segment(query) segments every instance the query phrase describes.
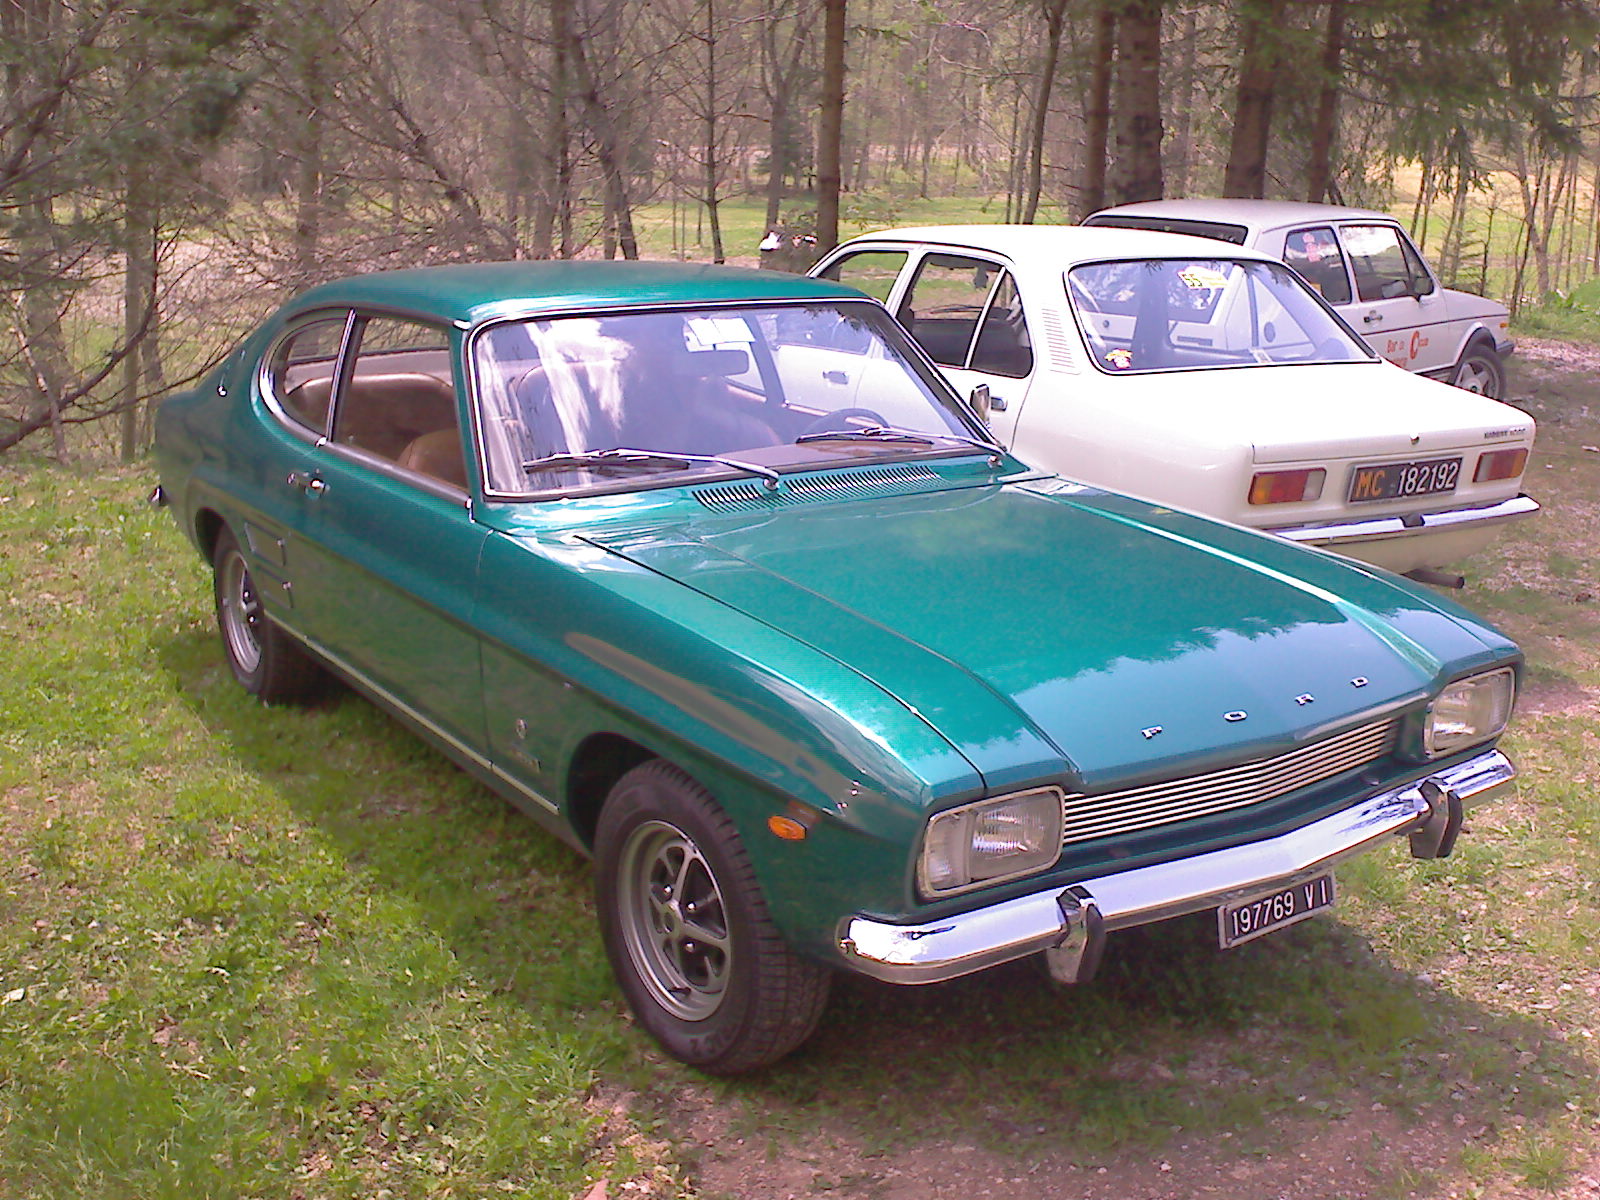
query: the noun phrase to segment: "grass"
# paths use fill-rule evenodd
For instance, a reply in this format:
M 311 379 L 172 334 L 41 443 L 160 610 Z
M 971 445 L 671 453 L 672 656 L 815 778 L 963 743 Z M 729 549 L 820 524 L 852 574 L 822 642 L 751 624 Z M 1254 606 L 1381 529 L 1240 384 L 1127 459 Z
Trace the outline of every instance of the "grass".
M 206 577 L 165 517 L 143 506 L 143 473 L 10 466 L 0 471 L 0 633 L 10 649 L 0 683 L 0 798 L 0 1195 L 53 1197 L 489 1195 L 569 1198 L 594 1178 L 651 1178 L 657 1165 L 609 1131 L 591 1099 L 595 1078 L 628 1041 L 591 928 L 584 868 L 352 696 L 306 711 L 263 709 L 244 699 L 219 665 L 208 621 Z
M 1263 1169 L 1288 1143 L 1352 1166 L 1339 1185 L 1349 1197 L 1558 1188 L 1589 1161 L 1600 1138 L 1600 799 L 1600 736 L 1593 719 L 1600 678 L 1600 455 L 1600 395 L 1578 375 L 1548 375 L 1517 359 L 1513 384 L 1543 427 L 1531 485 L 1547 508 L 1467 567 L 1467 602 L 1501 621 L 1529 649 L 1530 683 L 1509 747 L 1524 772 L 1517 795 L 1477 811 L 1452 860 L 1417 864 L 1398 845 L 1343 871 L 1339 913 L 1221 955 L 1203 918 L 1119 936 L 1095 985 L 1061 991 L 1022 964 L 920 990 L 842 978 L 817 1039 L 780 1068 L 739 1082 L 710 1082 L 662 1059 L 629 1024 L 597 944 L 586 866 L 356 697 L 341 693 L 310 709 L 260 708 L 233 685 L 214 642 L 207 573 L 164 515 L 145 507 L 146 470 L 0 464 L 0 940 L 0 1198 L 579 1196 L 601 1178 L 631 1197 L 751 1195 L 769 1172 L 815 1163 L 814 1187 L 836 1196 L 875 1196 L 895 1172 L 947 1158 L 1130 1170 L 1159 1156 L 1221 1172 Z

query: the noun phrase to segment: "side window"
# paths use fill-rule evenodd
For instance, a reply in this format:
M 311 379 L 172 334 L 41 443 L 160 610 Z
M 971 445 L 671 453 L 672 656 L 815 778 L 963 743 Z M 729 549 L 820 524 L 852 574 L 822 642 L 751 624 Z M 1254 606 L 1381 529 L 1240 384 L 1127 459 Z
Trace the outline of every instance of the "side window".
M 438 327 L 396 318 L 372 317 L 359 326 L 355 358 L 334 414 L 333 440 L 391 460 L 401 466 L 464 489 L 466 480 L 447 333 Z
M 935 362 L 945 366 L 986 370 L 1019 377 L 1031 371 L 1032 355 L 1014 283 L 1007 271 L 993 263 L 954 254 L 932 254 L 924 259 L 896 315 Z M 984 366 L 977 361 L 980 342 Z
M 1033 359 L 1030 339 L 1020 297 L 1010 273 L 1002 271 L 981 322 L 970 365 L 973 370 L 1016 378 L 1026 377 L 1032 371 Z
M 1429 294 L 1433 289 L 1433 283 L 1420 257 L 1398 228 L 1386 225 L 1345 225 L 1342 230 L 1344 246 L 1351 259 L 1359 298 L 1365 302 Z
M 1341 305 L 1351 302 L 1351 291 L 1346 261 L 1332 227 L 1319 227 L 1292 231 L 1287 236 L 1283 259 L 1330 304 Z
M 298 423 L 318 432 L 325 432 L 336 367 L 347 320 L 341 315 L 314 321 L 290 333 L 274 349 L 268 369 L 268 387 L 285 413 Z
M 885 303 L 908 257 L 905 251 L 869 250 L 850 255 L 833 264 L 825 273 L 826 278 L 853 286 Z

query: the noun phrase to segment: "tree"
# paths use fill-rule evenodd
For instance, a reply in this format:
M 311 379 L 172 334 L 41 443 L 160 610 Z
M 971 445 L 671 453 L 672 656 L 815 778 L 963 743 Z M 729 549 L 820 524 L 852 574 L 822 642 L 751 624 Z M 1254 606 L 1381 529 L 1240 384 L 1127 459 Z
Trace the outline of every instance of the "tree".
M 1118 19 L 1114 101 L 1116 154 L 1109 180 L 1113 204 L 1162 198 L 1164 188 L 1161 150 L 1163 131 L 1161 104 L 1161 21 L 1163 0 L 1123 0 Z

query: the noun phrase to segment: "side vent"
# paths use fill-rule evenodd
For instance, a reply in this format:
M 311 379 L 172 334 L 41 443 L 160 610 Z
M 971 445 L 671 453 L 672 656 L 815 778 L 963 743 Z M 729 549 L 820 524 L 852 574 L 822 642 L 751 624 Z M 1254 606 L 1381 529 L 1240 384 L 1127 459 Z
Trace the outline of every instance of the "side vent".
M 1060 316 L 1048 307 L 1041 315 L 1041 319 L 1045 340 L 1048 346 L 1052 370 L 1062 373 L 1077 374 L 1079 370 L 1077 360 L 1072 351 L 1071 344 Z
M 873 468 L 861 468 L 804 476 L 786 476 L 781 489 L 774 493 L 755 481 L 706 486 L 695 490 L 695 498 L 707 509 L 724 512 L 778 509 L 795 504 L 846 498 L 924 491 L 944 486 L 946 481 L 935 472 L 923 466 L 907 465 Z

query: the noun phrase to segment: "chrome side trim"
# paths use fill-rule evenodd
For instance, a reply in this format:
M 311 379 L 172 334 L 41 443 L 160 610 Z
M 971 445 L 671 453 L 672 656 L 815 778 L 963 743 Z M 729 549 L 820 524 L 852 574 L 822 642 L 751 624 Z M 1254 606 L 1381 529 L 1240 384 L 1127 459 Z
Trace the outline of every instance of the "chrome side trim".
M 559 810 L 556 804 L 507 774 L 489 759 L 446 731 L 429 718 L 376 683 L 368 676 L 309 636 L 273 615 L 272 621 L 378 702 L 424 730 L 465 763 L 517 792 L 552 814 L 558 814 Z
M 895 925 L 858 915 L 842 920 L 836 940 L 846 964 L 865 974 L 889 982 L 916 984 L 947 980 L 1046 949 L 1070 949 L 1078 934 L 1072 913 L 1093 911 L 1105 932 L 1141 925 L 1215 907 L 1264 890 L 1290 886 L 1370 849 L 1391 836 L 1425 831 L 1438 819 L 1438 795 L 1454 795 L 1462 808 L 1484 801 L 1505 788 L 1515 777 L 1514 765 L 1498 750 L 1487 750 L 1466 761 L 1369 797 L 1345 810 L 1273 838 L 1164 863 L 1079 881 L 1068 888 L 1055 887 L 921 925 Z
M 1486 506 L 1322 525 L 1272 528 L 1263 530 L 1293 541 L 1335 545 L 1349 542 L 1385 540 L 1415 536 L 1447 529 L 1466 527 L 1486 527 L 1533 515 L 1541 510 L 1539 503 L 1524 493 L 1516 497 Z

